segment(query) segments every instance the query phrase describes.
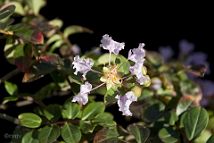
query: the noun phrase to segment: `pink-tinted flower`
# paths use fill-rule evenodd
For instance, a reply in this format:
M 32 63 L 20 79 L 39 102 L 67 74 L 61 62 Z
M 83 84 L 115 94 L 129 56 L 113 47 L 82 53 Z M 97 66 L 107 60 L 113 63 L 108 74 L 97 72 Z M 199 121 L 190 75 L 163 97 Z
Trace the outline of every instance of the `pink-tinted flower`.
M 102 49 L 109 50 L 110 53 L 113 53 L 117 55 L 119 54 L 120 50 L 124 49 L 125 43 L 120 43 L 113 40 L 112 37 L 108 36 L 110 35 L 105 34 L 102 38 L 101 40 L 101 44 L 100 46 L 104 48 Z
M 73 69 L 77 69 L 76 70 L 74 73 L 76 76 L 78 72 L 82 73 L 85 80 L 85 77 L 87 73 L 88 72 L 90 71 L 93 65 L 93 61 L 89 59 L 82 59 L 78 56 L 75 56 L 74 59 L 73 63 L 72 61 L 73 67 Z
M 145 56 L 145 51 L 143 47 L 146 45 L 144 43 L 140 43 L 138 47 L 139 48 L 135 48 L 130 50 L 128 55 L 128 59 L 136 63 L 143 63 L 145 59 L 144 60 Z
M 132 114 L 129 108 L 131 104 L 133 101 L 137 101 L 137 98 L 132 91 L 127 92 L 124 96 L 120 96 L 118 95 L 114 98 L 118 99 L 117 102 L 117 103 L 119 107 L 119 112 L 120 110 L 123 114 L 124 115 L 128 116 L 132 116 Z
M 82 85 L 81 84 L 80 91 L 75 97 L 74 95 L 72 102 L 78 102 L 80 104 L 85 105 L 88 101 L 88 95 L 92 89 L 92 85 L 88 82 L 84 82 L 86 83 Z

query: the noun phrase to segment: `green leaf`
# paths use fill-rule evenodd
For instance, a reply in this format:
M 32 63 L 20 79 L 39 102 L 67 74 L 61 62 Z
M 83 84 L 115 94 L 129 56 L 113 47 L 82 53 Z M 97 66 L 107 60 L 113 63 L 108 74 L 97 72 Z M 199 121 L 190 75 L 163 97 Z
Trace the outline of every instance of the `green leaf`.
M 80 141 L 81 137 L 81 133 L 79 129 L 75 126 L 73 125 L 68 125 L 66 122 L 65 124 L 61 129 L 61 135 L 64 141 L 68 142 L 69 143 L 78 143 Z
M 44 100 L 42 99 L 47 98 L 51 97 L 52 94 L 54 90 L 58 90 L 58 88 L 55 83 L 50 83 L 44 86 L 36 92 L 33 96 L 34 96 L 36 100 Z
M 93 120 L 93 122 L 99 124 L 100 126 L 107 127 L 111 127 L 116 125 L 116 124 L 113 120 L 113 116 L 109 113 L 103 112 L 105 113 L 101 113 L 96 116 Z
M 29 6 L 33 11 L 34 14 L 37 15 L 39 14 L 40 9 L 44 6 L 45 6 L 46 3 L 45 0 L 29 0 L 25 1 L 27 2 Z
M 109 63 L 110 54 L 106 54 L 108 53 L 104 54 L 98 58 L 96 63 L 94 63 L 98 66 L 99 65 L 105 65 Z M 116 55 L 112 54 L 111 57 L 110 62 L 114 63 L 117 57 Z
M 116 127 L 112 128 L 108 129 L 110 128 L 104 128 L 98 131 L 95 135 L 93 141 L 95 143 L 117 143 L 118 141 L 118 137 L 119 135 Z
M 91 33 L 93 32 L 89 29 L 81 26 L 75 25 L 71 25 L 73 26 L 70 26 L 66 28 L 65 29 L 63 33 L 64 38 L 68 38 L 69 36 L 73 34 L 87 32 L 87 33 Z
M 124 74 L 128 74 L 129 72 L 130 63 L 129 62 L 127 59 L 128 58 L 123 57 L 125 56 L 120 55 L 116 57 L 118 58 L 116 59 L 119 59 L 119 63 L 120 62 L 118 66 L 118 68 L 119 66 L 118 71 Z
M 7 6 L 2 6 L 4 7 L 0 9 L 0 20 L 1 20 L 8 17 L 13 14 L 15 10 L 15 6 L 13 5 L 9 5 Z
M 86 120 L 87 119 L 89 120 L 94 118 L 99 114 L 103 112 L 104 112 L 105 108 L 105 107 L 104 103 L 100 102 L 95 102 L 88 104 L 83 111 L 82 116 L 82 120 Z
M 23 136 L 22 141 L 21 143 L 39 143 L 39 140 L 36 138 L 34 138 L 34 133 L 35 132 L 31 131 L 27 133 Z
M 54 19 L 50 21 L 49 20 L 49 24 L 52 26 L 60 28 L 63 26 L 63 21 L 59 19 Z
M 147 140 L 150 134 L 150 130 L 149 129 L 139 125 L 133 124 L 128 126 L 128 130 L 133 136 L 134 134 L 135 139 L 137 142 L 138 143 L 145 143 Z
M 50 44 L 59 40 L 63 41 L 61 40 L 63 40 L 61 35 L 57 34 L 53 35 L 52 37 L 50 37 L 46 43 L 47 45 L 51 45 Z
M 43 112 L 42 112 L 45 117 L 49 120 L 54 120 L 54 121 L 58 120 L 61 116 L 61 106 L 56 104 L 51 104 L 49 105 L 43 109 Z
M 143 118 L 148 122 L 154 122 L 159 119 L 160 119 L 163 113 L 162 110 L 164 109 L 164 105 L 161 103 L 156 103 L 146 108 L 144 112 Z
M 42 121 L 42 120 L 38 115 L 31 113 L 23 113 L 19 115 L 18 118 L 20 122 L 20 125 L 30 128 L 36 128 L 40 126 Z
M 46 127 L 41 128 L 38 134 L 38 138 L 41 143 L 51 143 L 55 142 L 60 135 L 60 128 L 57 126 L 50 126 L 52 127 L 48 126 L 44 126 Z
M 82 132 L 82 133 L 86 134 L 90 133 L 94 133 L 93 132 L 95 128 L 97 126 L 90 121 L 85 121 L 81 120 L 79 126 Z
M 176 108 L 176 112 L 177 116 L 181 115 L 184 111 L 185 112 L 192 103 L 192 100 L 189 100 L 183 97 L 179 100 L 178 104 Z
M 16 9 L 15 7 L 15 13 L 17 13 L 21 15 L 24 15 L 25 13 L 24 8 L 21 4 L 21 3 L 13 1 L 13 2 L 10 3 L 14 5 L 15 5 Z
M 214 143 L 214 135 L 212 135 L 208 140 L 206 143 Z
M 167 112 L 165 116 L 165 119 L 166 123 L 172 126 L 176 124 L 175 123 L 178 121 L 178 116 L 176 114 L 174 110 Z
M 18 99 L 18 97 L 16 96 L 8 96 L 10 97 L 6 97 L 4 98 L 2 103 L 5 104 L 11 101 L 17 101 Z
M 204 130 L 200 135 L 200 136 L 195 139 L 194 142 L 195 143 L 206 143 L 211 136 L 213 134 L 208 130 Z
M 17 91 L 18 90 L 17 85 L 7 81 L 5 81 L 4 84 L 6 90 L 10 95 L 14 95 Z
M 71 101 L 67 101 L 63 106 L 62 113 L 62 117 L 65 119 L 72 119 L 76 118 L 81 111 L 80 112 L 80 108 L 79 104 L 72 103 Z
M 195 108 L 190 108 L 192 109 L 186 111 L 182 116 L 183 116 L 182 123 L 184 127 L 186 135 L 189 140 L 192 140 L 200 135 L 200 134 L 206 127 L 208 123 L 209 118 L 208 114 L 205 109 L 204 109 L 200 107 L 193 107 Z
M 11 25 L 12 26 L 8 29 L 15 32 L 14 33 L 14 34 L 19 37 L 26 41 L 30 42 L 31 40 L 32 35 L 34 31 L 33 30 L 30 26 L 23 23 L 17 23 L 19 24 Z
M 158 135 L 162 142 L 167 143 L 177 143 L 179 140 L 179 134 L 171 128 L 163 128 L 159 131 Z

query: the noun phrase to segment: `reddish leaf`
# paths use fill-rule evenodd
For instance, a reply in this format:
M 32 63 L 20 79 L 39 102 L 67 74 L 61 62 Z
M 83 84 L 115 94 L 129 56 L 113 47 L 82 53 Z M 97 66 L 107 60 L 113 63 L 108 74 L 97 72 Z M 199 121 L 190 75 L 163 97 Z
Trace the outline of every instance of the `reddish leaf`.
M 59 63 L 59 57 L 56 55 L 53 54 L 49 55 L 42 55 L 38 57 L 37 56 L 37 61 L 40 62 L 48 63 L 52 64 L 56 64 Z
M 15 64 L 19 70 L 23 72 L 27 72 L 29 69 L 32 63 L 32 61 L 30 57 L 20 57 L 15 59 Z
M 34 31 L 31 38 L 31 42 L 33 42 L 35 44 L 43 44 L 44 42 L 44 38 L 42 32 L 35 31 L 35 33 Z

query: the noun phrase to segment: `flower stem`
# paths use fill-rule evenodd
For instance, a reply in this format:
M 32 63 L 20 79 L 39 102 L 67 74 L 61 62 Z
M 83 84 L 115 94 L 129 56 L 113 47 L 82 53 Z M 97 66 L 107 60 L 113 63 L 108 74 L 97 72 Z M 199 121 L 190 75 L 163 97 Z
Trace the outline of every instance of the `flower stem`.
M 103 83 L 93 88 L 91 91 L 93 91 L 103 86 L 105 83 Z
M 91 70 L 91 71 L 98 74 L 102 74 L 102 73 L 96 70 L 92 69 Z
M 111 51 L 109 54 L 109 67 L 111 64 Z
M 10 72 L 1 78 L 0 79 L 0 84 L 5 81 L 9 79 L 19 73 L 20 71 L 17 67 L 16 69 Z

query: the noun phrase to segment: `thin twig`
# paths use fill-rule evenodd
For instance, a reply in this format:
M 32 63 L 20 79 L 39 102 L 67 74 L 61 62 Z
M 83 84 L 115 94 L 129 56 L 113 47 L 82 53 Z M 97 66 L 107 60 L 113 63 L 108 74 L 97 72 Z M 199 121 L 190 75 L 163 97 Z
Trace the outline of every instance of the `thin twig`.
M 90 70 L 95 73 L 102 74 L 102 73 L 96 70 L 92 69 Z
M 4 76 L 0 79 L 0 84 L 5 81 L 11 78 L 21 72 L 20 71 L 17 67 L 16 69 L 10 72 Z
M 8 115 L 4 113 L 0 113 L 0 119 L 3 119 L 11 122 L 18 125 L 19 124 L 19 120 L 16 118 Z
M 105 83 L 103 83 L 93 88 L 91 91 L 93 91 L 103 86 Z

